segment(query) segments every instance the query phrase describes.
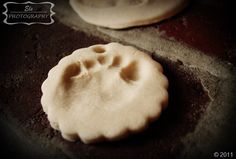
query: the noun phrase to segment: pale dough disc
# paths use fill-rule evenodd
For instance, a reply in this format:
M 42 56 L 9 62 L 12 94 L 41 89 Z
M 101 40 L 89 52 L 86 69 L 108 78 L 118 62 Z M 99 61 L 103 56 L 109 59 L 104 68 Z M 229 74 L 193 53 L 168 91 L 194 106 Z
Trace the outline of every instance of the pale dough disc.
M 70 0 L 70 4 L 74 10 L 84 20 L 89 23 L 101 26 L 115 29 L 119 29 L 150 24 L 155 23 L 170 17 L 174 15 L 183 9 L 187 4 L 188 0 L 90 0 Z
M 160 115 L 162 110 L 167 106 L 168 96 L 167 88 L 168 86 L 168 80 L 163 74 L 163 70 L 161 65 L 146 54 L 130 46 L 126 46 L 116 43 L 111 43 L 106 45 L 96 45 L 74 51 L 72 54 L 61 59 L 58 64 L 49 71 L 47 78 L 42 85 L 42 90 L 43 94 L 41 101 L 44 110 L 47 115 L 51 125 L 55 129 L 60 130 L 64 138 L 70 141 L 74 141 L 80 139 L 85 143 L 91 143 L 103 140 L 115 140 L 123 137 L 130 133 L 141 131 L 147 126 L 149 122 L 157 119 Z

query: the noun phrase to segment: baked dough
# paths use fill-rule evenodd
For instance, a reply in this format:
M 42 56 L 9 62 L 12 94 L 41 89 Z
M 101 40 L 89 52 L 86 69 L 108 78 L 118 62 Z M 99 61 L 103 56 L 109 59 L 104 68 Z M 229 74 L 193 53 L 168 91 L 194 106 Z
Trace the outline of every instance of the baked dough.
M 42 107 L 48 118 L 52 127 L 57 130 L 61 131 L 63 138 L 70 141 L 75 141 L 80 138 L 84 143 L 91 143 L 103 140 L 117 140 L 131 133 L 139 132 L 145 128 L 149 122 L 157 119 L 160 115 L 162 110 L 167 106 L 168 98 L 168 91 L 167 93 L 168 82 L 167 78 L 162 74 L 163 70 L 161 65 L 146 54 L 130 46 L 126 46 L 116 43 L 110 43 L 106 45 L 100 44 L 76 50 L 72 54 L 61 59 L 58 64 L 49 71 L 47 79 L 43 83 L 41 88 L 43 93 L 41 100 Z
M 93 1 L 85 0 L 70 0 L 70 5 L 79 16 L 84 20 L 89 23 L 101 26 L 115 29 L 119 29 L 150 24 L 158 22 L 170 17 L 174 15 L 183 9 L 187 4 L 188 0 L 91 0 Z

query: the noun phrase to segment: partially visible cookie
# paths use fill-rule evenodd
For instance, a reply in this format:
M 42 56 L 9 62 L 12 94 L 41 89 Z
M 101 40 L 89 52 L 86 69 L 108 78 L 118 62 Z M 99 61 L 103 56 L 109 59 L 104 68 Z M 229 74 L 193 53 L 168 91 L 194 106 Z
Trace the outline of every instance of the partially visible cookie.
M 101 26 L 115 29 L 119 29 L 150 24 L 158 22 L 168 18 L 174 15 L 183 9 L 187 4 L 188 0 L 91 0 L 93 1 L 85 0 L 70 0 L 70 4 L 76 13 L 84 20 L 89 23 Z
M 131 46 L 126 46 L 116 43 L 110 43 L 106 45 L 96 45 L 74 51 L 72 54 L 61 59 L 58 64 L 49 71 L 47 79 L 42 83 L 42 90 L 43 94 L 41 100 L 43 109 L 47 115 L 51 125 L 55 129 L 60 130 L 64 139 L 71 141 L 75 141 L 80 138 L 84 143 L 92 143 L 104 140 L 116 140 L 126 136 L 131 133 L 139 132 L 148 126 L 149 122 L 157 119 L 160 115 L 163 109 L 167 106 L 168 98 L 168 91 L 167 93 L 168 81 L 164 75 L 162 67 L 158 62 L 154 61 L 151 57 Z

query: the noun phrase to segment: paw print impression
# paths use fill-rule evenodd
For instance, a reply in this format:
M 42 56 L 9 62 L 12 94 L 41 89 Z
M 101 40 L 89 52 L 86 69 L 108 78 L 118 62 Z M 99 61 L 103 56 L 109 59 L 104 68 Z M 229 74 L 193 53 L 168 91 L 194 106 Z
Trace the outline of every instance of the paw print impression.
M 71 55 L 63 58 L 50 72 L 47 79 L 43 82 L 42 89 L 43 95 L 41 101 L 44 110 L 47 115 L 52 127 L 61 131 L 63 137 L 70 141 L 74 141 L 78 139 L 85 143 L 91 143 L 106 140 L 114 140 L 119 139 L 125 136 L 129 133 L 133 133 L 138 132 L 146 127 L 150 121 L 157 119 L 160 115 L 162 110 L 166 107 L 168 99 L 168 91 L 167 93 L 168 82 L 167 78 L 163 75 L 161 65 L 152 59 L 146 54 L 130 46 L 126 46 L 116 43 L 112 43 L 105 45 L 96 45 L 74 51 Z

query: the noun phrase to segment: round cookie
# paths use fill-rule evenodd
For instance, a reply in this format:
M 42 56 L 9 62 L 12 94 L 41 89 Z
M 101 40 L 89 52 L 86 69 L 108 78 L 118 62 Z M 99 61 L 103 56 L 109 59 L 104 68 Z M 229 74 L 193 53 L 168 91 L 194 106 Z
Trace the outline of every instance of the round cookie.
M 168 18 L 174 15 L 183 9 L 187 4 L 188 0 L 98 0 L 94 1 L 82 0 L 70 0 L 70 5 L 79 16 L 84 20 L 89 23 L 101 26 L 115 29 L 119 29 L 150 24 L 158 22 Z
M 58 64 L 49 71 L 47 79 L 43 83 L 41 88 L 43 93 L 41 101 L 44 111 L 47 115 L 51 125 L 55 129 L 61 131 L 63 138 L 73 142 L 80 138 L 85 143 L 91 143 L 106 140 L 116 140 L 126 136 L 130 133 L 138 132 L 146 128 L 149 122 L 157 119 L 160 115 L 162 110 L 167 106 L 168 100 L 168 91 L 167 93 L 168 82 L 167 78 L 163 75 L 163 70 L 161 65 L 146 54 L 130 46 L 125 46 L 118 43 L 110 43 L 106 45 L 96 45 L 76 50 L 72 54 L 61 59 Z

